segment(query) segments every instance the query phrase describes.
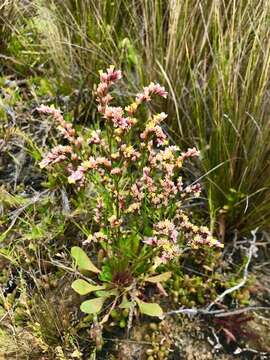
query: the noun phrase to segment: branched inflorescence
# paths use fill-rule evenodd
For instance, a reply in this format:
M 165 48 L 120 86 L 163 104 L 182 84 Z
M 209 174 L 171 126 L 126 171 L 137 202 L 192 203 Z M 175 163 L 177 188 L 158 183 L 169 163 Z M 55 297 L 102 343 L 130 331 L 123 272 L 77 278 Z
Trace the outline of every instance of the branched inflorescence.
M 141 247 L 146 248 L 153 253 L 152 259 L 147 261 L 158 266 L 179 257 L 183 248 L 189 247 L 194 248 L 205 245 L 212 247 L 222 247 L 221 243 L 213 238 L 207 227 L 193 224 L 188 214 L 184 209 L 183 203 L 192 197 L 199 197 L 201 189 L 198 183 L 192 185 L 184 186 L 182 177 L 184 162 L 199 156 L 199 152 L 195 148 L 189 149 L 185 152 L 181 151 L 178 146 L 171 146 L 161 123 L 168 117 L 164 112 L 153 115 L 144 124 L 140 119 L 140 108 L 143 103 L 149 102 L 154 94 L 166 99 L 167 93 L 161 85 L 152 83 L 136 96 L 135 101 L 126 107 L 111 105 L 114 99 L 110 92 L 112 85 L 122 77 L 121 72 L 111 67 L 105 72 L 100 72 L 100 82 L 97 87 L 96 92 L 98 107 L 98 111 L 105 122 L 105 130 L 93 130 L 87 138 L 78 135 L 73 127 L 63 119 L 60 111 L 44 106 L 37 109 L 42 113 L 49 114 L 55 119 L 62 134 L 69 144 L 65 146 L 59 145 L 53 148 L 40 163 L 41 168 L 48 167 L 62 166 L 69 183 L 80 189 L 88 183 L 94 184 L 97 196 L 94 200 L 93 213 L 94 231 L 85 243 L 94 242 L 100 242 L 114 245 L 123 240 L 127 242 L 135 235 L 139 236 Z

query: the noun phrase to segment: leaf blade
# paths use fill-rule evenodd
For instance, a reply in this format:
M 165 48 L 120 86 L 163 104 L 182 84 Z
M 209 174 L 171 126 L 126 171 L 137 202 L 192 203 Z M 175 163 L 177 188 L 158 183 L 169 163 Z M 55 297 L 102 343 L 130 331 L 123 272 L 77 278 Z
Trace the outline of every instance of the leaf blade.
M 164 273 L 154 276 L 145 278 L 145 281 L 152 283 L 159 283 L 167 281 L 171 276 L 171 272 L 164 272 Z
M 102 297 L 104 298 L 99 297 L 101 298 L 96 298 L 82 302 L 81 306 L 80 307 L 81 311 L 88 314 L 97 314 L 101 310 L 103 305 L 106 298 Z
M 156 303 L 148 303 L 144 302 L 137 298 L 136 297 L 136 301 L 139 307 L 140 312 L 143 314 L 150 316 L 155 316 L 160 317 L 163 315 L 163 311 L 161 307 Z
M 105 286 L 95 285 L 91 284 L 85 280 L 81 279 L 76 279 L 71 285 L 72 289 L 76 292 L 81 295 L 85 295 L 95 291 L 101 290 L 105 289 Z
M 76 266 L 78 266 L 79 269 L 83 270 L 87 270 L 95 273 L 99 273 L 101 272 L 92 262 L 84 251 L 84 250 L 79 247 L 76 246 L 71 248 L 71 256 L 74 258 Z

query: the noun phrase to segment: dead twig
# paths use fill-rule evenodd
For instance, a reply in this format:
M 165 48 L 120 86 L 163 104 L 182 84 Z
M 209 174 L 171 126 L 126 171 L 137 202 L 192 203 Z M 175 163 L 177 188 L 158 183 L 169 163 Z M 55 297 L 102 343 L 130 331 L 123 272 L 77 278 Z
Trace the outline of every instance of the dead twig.
M 256 243 L 257 237 L 256 235 L 258 228 L 257 228 L 251 232 L 253 237 L 250 246 L 248 250 L 248 255 L 247 253 L 248 258 L 245 266 L 244 271 L 243 279 L 236 285 L 228 289 L 227 289 L 221 294 L 211 303 L 207 306 L 206 310 L 211 310 L 212 306 L 219 302 L 221 302 L 225 297 L 227 295 L 233 292 L 238 290 L 245 285 L 246 282 L 248 277 L 248 270 L 252 257 L 254 254 L 256 250 Z
M 225 317 L 243 313 L 246 312 L 262 310 L 269 310 L 270 312 L 270 307 L 259 306 L 253 307 L 249 306 L 249 307 L 242 308 L 229 311 L 223 309 L 213 310 L 202 309 L 192 308 L 184 308 L 168 312 L 163 315 L 164 317 L 168 315 L 182 314 L 187 315 L 193 316 L 200 315 L 212 315 L 216 317 Z

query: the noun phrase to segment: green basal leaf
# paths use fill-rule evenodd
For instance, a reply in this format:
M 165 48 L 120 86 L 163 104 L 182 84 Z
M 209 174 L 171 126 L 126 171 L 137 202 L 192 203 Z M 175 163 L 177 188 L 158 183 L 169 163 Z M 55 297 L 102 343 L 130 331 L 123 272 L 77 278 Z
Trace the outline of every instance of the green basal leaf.
M 84 251 L 84 250 L 79 247 L 72 247 L 71 252 L 71 254 L 75 261 L 76 265 L 81 270 L 87 270 L 96 273 L 100 273 L 100 271 L 92 262 Z
M 133 256 L 138 253 L 141 239 L 142 238 L 138 235 L 140 234 L 133 234 L 135 235 L 131 236 L 131 245 Z
M 163 315 L 163 311 L 161 307 L 156 303 L 148 303 L 144 302 L 137 298 L 136 297 L 136 301 L 139 307 L 140 312 L 143 314 L 150 316 L 155 316 L 160 317 Z
M 111 289 L 113 290 L 106 290 L 108 291 L 104 290 L 96 291 L 96 296 L 101 297 L 107 297 L 116 296 L 118 295 L 118 291 L 115 289 Z
M 158 274 L 160 275 L 145 278 L 145 281 L 152 283 L 158 283 L 167 281 L 171 276 L 171 272 L 165 272 L 161 274 Z
M 92 292 L 105 289 L 105 286 L 103 286 L 93 285 L 86 281 L 82 279 L 78 279 L 74 281 L 71 286 L 75 292 L 76 290 L 76 292 L 81 295 L 85 295 Z
M 119 304 L 119 308 L 126 309 L 130 309 L 132 306 L 132 302 L 128 301 L 126 296 L 124 296 L 120 305 Z
M 107 264 L 105 263 L 102 267 L 102 271 L 99 276 L 99 278 L 101 281 L 105 281 L 108 282 L 112 281 L 112 276 L 113 278 L 112 274 L 111 269 L 108 263 Z
M 96 298 L 89 300 L 87 300 L 82 303 L 80 307 L 81 311 L 88 314 L 95 314 L 99 312 L 102 308 L 103 305 L 106 298 L 104 297 L 98 297 L 100 298 Z
M 143 235 L 146 236 L 151 236 L 153 233 L 152 225 L 151 227 L 148 223 L 149 222 L 145 220 L 144 222 L 144 226 L 143 231 L 144 229 Z

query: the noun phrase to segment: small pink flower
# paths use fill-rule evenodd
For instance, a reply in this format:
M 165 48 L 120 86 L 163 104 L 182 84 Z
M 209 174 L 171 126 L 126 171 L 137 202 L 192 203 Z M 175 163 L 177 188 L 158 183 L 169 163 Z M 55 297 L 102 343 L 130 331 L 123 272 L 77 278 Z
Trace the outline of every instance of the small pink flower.
M 151 99 L 151 95 L 153 94 L 166 98 L 168 93 L 166 92 L 164 87 L 162 87 L 158 84 L 150 83 L 150 85 L 144 88 L 142 93 L 138 93 L 136 97 L 136 101 L 139 105 L 140 104 L 143 102 L 149 102 Z
M 178 177 L 177 182 L 177 187 L 179 192 L 182 192 L 183 190 L 183 182 L 182 177 Z
M 76 182 L 80 182 L 84 179 L 84 175 L 85 171 L 83 168 L 80 168 L 76 170 L 72 172 L 72 173 L 68 178 L 68 182 L 72 184 L 75 184 Z
M 105 234 L 99 231 L 100 232 L 95 232 L 93 235 L 93 241 L 96 242 L 104 241 L 108 239 L 108 236 Z
M 164 204 L 168 204 L 170 198 L 174 198 L 176 195 L 178 191 L 177 187 L 168 175 L 166 175 L 164 180 L 160 179 L 160 183 L 162 187 L 163 202 Z
M 91 134 L 91 137 L 89 138 L 88 143 L 89 145 L 94 144 L 98 145 L 99 144 L 101 143 L 101 139 L 100 137 L 101 131 L 99 130 L 93 130 Z
M 133 161 L 135 161 L 140 157 L 140 153 L 133 148 L 133 146 L 127 146 L 126 144 L 122 144 L 120 148 L 122 153 L 125 158 L 130 159 Z
M 74 141 L 74 145 L 79 148 L 81 147 L 84 141 L 84 139 L 83 138 L 79 136 L 80 137 L 77 137 Z
M 98 157 L 96 158 L 96 162 L 98 165 L 102 165 L 105 166 L 105 167 L 110 169 L 112 165 L 110 160 L 104 157 Z
M 143 242 L 148 245 L 152 245 L 150 246 L 156 245 L 158 244 L 158 240 L 156 236 L 152 236 L 154 237 L 144 237 Z
M 121 225 L 122 221 L 123 220 L 119 219 L 114 215 L 112 215 L 112 216 L 108 218 L 109 224 L 110 222 L 111 227 L 119 227 Z
M 156 125 L 158 126 L 155 126 L 154 130 L 157 140 L 157 144 L 158 146 L 165 145 L 167 141 L 167 137 L 160 126 Z
M 114 119 L 116 120 L 122 118 L 124 112 L 122 108 L 120 107 L 107 106 L 105 110 L 104 117 L 107 119 Z
M 97 95 L 101 98 L 107 95 L 108 89 L 109 87 L 107 83 L 106 82 L 102 82 L 98 84 L 97 91 L 96 90 Z
M 116 70 L 115 71 L 114 66 L 109 66 L 111 67 L 107 69 L 107 72 L 101 72 L 100 75 L 100 81 L 102 82 L 109 83 L 114 82 L 122 78 L 122 74 L 120 70 Z
M 113 168 L 110 173 L 113 175 L 121 175 L 122 173 L 122 169 L 117 167 L 115 168 Z
M 137 180 L 136 183 L 131 186 L 131 193 L 133 196 L 137 201 L 137 202 L 141 202 L 143 200 L 144 196 L 144 194 L 142 190 L 142 186 L 141 182 Z
M 59 123 L 59 128 L 62 133 L 66 139 L 67 139 L 71 142 L 74 142 L 75 138 L 75 131 L 70 123 L 66 122 L 61 114 L 60 110 L 56 109 L 43 105 L 37 108 L 37 112 L 38 111 L 45 114 L 52 115 L 55 120 Z
M 52 115 L 57 118 L 58 117 L 62 116 L 60 110 L 47 106 L 43 104 L 40 105 L 40 106 L 36 108 L 37 111 L 42 113 Z
M 162 97 L 166 98 L 168 94 L 165 90 L 165 88 L 161 86 L 157 83 L 158 84 L 150 83 L 150 85 L 146 88 L 150 94 L 155 94 Z
M 127 122 L 128 128 L 129 128 L 136 124 L 137 123 L 137 119 L 131 117 L 127 117 L 126 120 L 126 124 Z
M 150 94 L 145 91 L 142 93 L 137 94 L 136 98 L 136 102 L 139 104 L 141 104 L 143 102 L 149 102 L 151 99 Z
M 196 157 L 200 156 L 200 151 L 198 151 L 194 146 L 193 148 L 189 148 L 187 151 L 182 153 L 181 155 L 183 159 L 189 158 L 192 157 Z
M 173 222 L 168 219 L 163 220 L 165 221 L 161 221 L 154 225 L 155 234 L 158 235 L 164 235 L 168 237 L 173 243 L 176 243 L 179 232 L 177 231 L 175 226 Z
M 201 185 L 198 183 L 195 184 L 190 186 L 188 186 L 183 190 L 187 193 L 190 193 L 194 195 L 195 197 L 199 197 L 201 192 Z
M 129 118 L 127 118 L 123 117 L 124 112 L 122 108 L 121 107 L 117 107 L 107 106 L 104 111 L 104 117 L 108 120 L 112 121 L 115 127 L 119 127 L 122 129 L 126 129 L 130 127 L 129 121 L 130 122 Z
M 145 186 L 145 187 L 149 193 L 154 193 L 156 190 L 156 186 L 155 186 L 153 178 L 150 175 L 150 171 L 152 170 L 148 167 L 144 167 L 143 170 L 143 175 L 142 180 Z
M 165 133 L 164 133 L 160 125 L 151 126 L 151 124 L 148 126 L 147 126 L 143 133 L 140 134 L 140 138 L 143 140 L 146 140 L 151 133 L 154 133 L 156 138 L 157 144 L 158 147 L 162 145 L 166 145 L 167 141 L 167 137 Z
M 126 211 L 128 213 L 133 213 L 138 212 L 140 211 L 141 203 L 139 202 L 134 202 L 136 203 L 132 203 L 128 208 Z
M 67 154 L 72 154 L 72 148 L 69 146 L 65 146 L 59 145 L 55 147 L 44 157 L 44 158 L 39 164 L 41 168 L 44 168 L 50 165 L 52 165 L 58 163 L 67 159 Z
M 100 224 L 102 217 L 102 212 L 104 208 L 104 204 L 102 198 L 98 197 L 97 200 L 97 202 L 95 208 L 93 210 L 94 215 L 94 219 L 96 223 Z

